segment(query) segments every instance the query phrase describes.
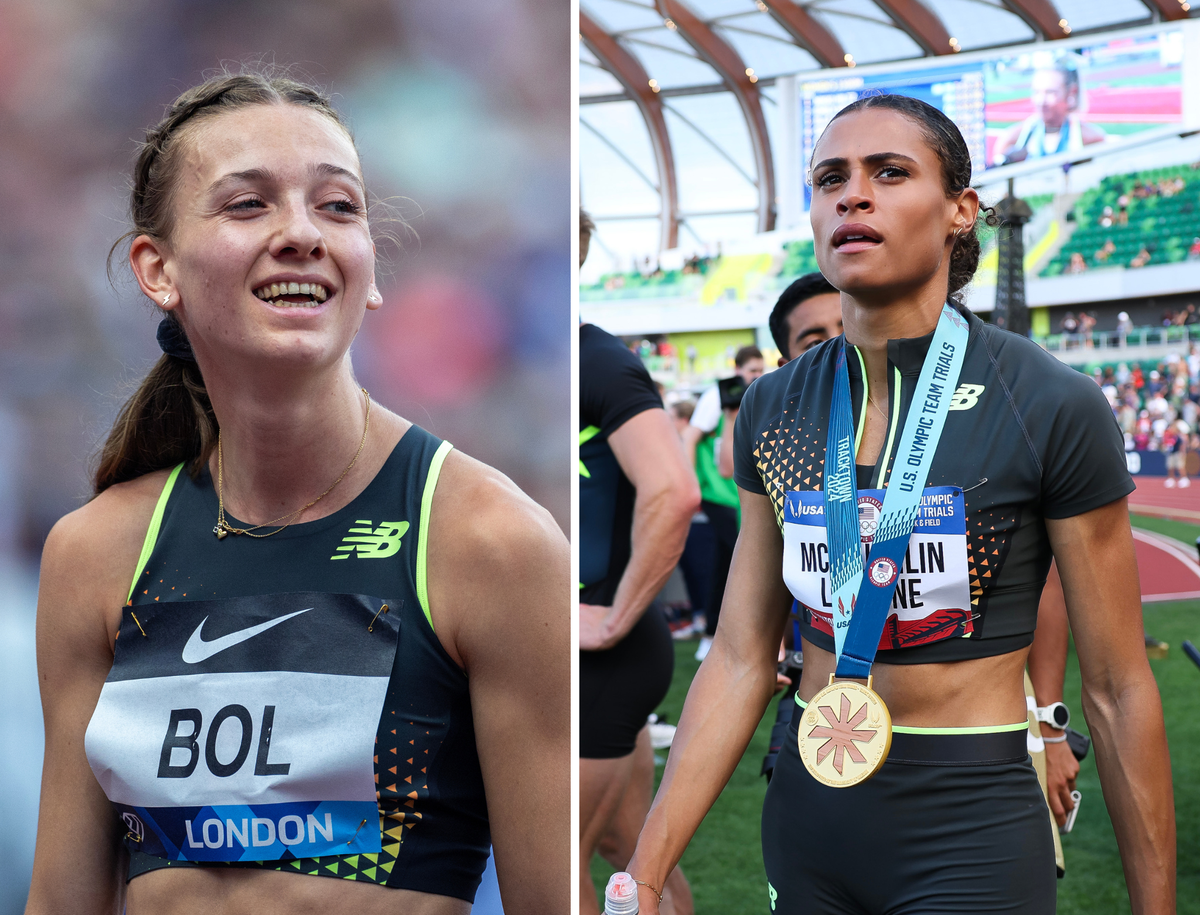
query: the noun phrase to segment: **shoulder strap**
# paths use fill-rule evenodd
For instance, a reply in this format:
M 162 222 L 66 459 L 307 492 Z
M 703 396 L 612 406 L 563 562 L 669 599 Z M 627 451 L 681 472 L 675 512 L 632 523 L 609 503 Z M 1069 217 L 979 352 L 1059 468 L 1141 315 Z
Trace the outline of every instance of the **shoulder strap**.
M 433 498 L 442 465 L 446 457 L 453 447 L 449 442 L 442 441 L 433 455 L 426 478 L 421 500 L 421 504 L 417 550 L 415 584 L 420 605 L 432 630 L 433 626 L 429 605 L 427 586 L 427 561 L 429 524 Z
M 182 462 L 170 472 L 154 509 L 138 561 L 127 598 L 127 603 L 131 600 L 138 580 L 152 553 L 158 537 L 165 508 L 178 476 L 183 466 Z

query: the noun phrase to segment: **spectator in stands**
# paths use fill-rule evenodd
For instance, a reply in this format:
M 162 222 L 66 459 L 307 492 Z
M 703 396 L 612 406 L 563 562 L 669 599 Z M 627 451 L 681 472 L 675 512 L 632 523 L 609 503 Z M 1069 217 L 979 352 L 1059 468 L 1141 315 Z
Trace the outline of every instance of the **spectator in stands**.
M 1098 262 L 1102 263 L 1107 262 L 1108 258 L 1116 251 L 1114 241 L 1110 238 L 1105 240 L 1101 248 L 1096 251 L 1093 258 Z
M 1034 70 L 1031 80 L 1031 101 L 1034 112 L 1023 121 L 1008 128 L 997 141 L 993 149 L 993 165 L 1012 163 L 1068 151 L 1079 151 L 1086 145 L 1104 141 L 1107 135 L 1100 128 L 1082 121 L 1078 113 L 1083 97 L 1078 70 L 1072 57 L 1064 56 L 1052 67 Z
M 1113 210 L 1111 206 L 1106 206 L 1103 210 L 1098 224 L 1102 227 L 1108 228 L 1112 226 L 1114 222 Z
M 1118 197 L 1118 204 L 1117 225 L 1128 225 L 1128 208 L 1130 199 L 1128 194 L 1123 194 Z
M 1118 320 L 1116 329 L 1118 336 L 1120 346 L 1125 346 L 1127 337 L 1133 331 L 1133 324 L 1131 319 L 1127 312 L 1122 311 L 1118 315 Z M 1124 383 L 1128 376 L 1128 369 L 1125 368 L 1126 379 L 1118 379 L 1118 383 Z
M 777 300 L 768 322 L 772 336 L 780 353 L 778 364 L 782 366 L 808 349 L 842 333 L 840 294 L 818 271 L 801 277 L 788 286 Z
M 1194 237 L 1193 241 L 1188 251 L 1188 258 L 1192 260 L 1200 259 L 1200 237 Z
M 1088 348 L 1093 347 L 1093 339 L 1092 334 L 1096 324 L 1096 318 L 1094 314 L 1085 312 L 1081 312 L 1078 317 L 1080 334 L 1083 338 L 1084 346 Z
M 1184 420 L 1177 420 L 1170 424 L 1164 435 L 1164 449 L 1167 453 L 1167 477 L 1163 484 L 1168 488 L 1172 488 L 1177 485 L 1181 488 L 1190 487 L 1190 481 L 1186 474 L 1186 464 L 1187 448 L 1191 431 Z
M 701 491 L 701 509 L 709 520 L 715 541 L 710 592 L 704 605 L 706 614 L 706 635 L 702 639 L 696 656 L 700 661 L 706 656 L 715 633 L 733 549 L 737 539 L 739 499 L 736 484 L 732 478 L 732 460 L 728 462 L 728 475 L 717 466 L 723 450 L 730 459 L 733 424 L 737 415 L 736 410 L 723 410 L 718 386 L 714 384 L 704 392 L 698 400 L 689 425 L 684 434 L 685 450 L 696 471 Z M 756 346 L 742 346 L 734 356 L 736 374 L 748 385 L 763 374 L 765 366 L 761 351 Z M 727 431 L 729 441 L 723 441 Z
M 1070 256 L 1069 264 L 1064 272 L 1071 274 L 1078 274 L 1087 271 L 1087 264 L 1082 254 L 1078 252 L 1073 252 Z M 1064 318 L 1064 326 L 1066 322 Z
M 1152 256 L 1144 244 L 1137 254 L 1130 260 L 1129 268 L 1140 268 L 1148 264 Z
M 1060 327 L 1063 334 L 1074 334 L 1078 332 L 1079 328 L 1079 323 L 1073 312 L 1069 311 L 1063 316 Z

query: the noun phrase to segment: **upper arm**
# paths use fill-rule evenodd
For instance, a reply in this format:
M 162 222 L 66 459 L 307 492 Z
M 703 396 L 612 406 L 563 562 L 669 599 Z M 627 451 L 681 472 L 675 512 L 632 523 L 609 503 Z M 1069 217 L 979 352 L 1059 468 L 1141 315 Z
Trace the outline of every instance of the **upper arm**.
M 84 735 L 113 661 L 113 642 L 145 529 L 161 480 L 156 475 L 114 489 L 58 522 L 47 539 L 42 558 L 37 615 L 37 662 L 45 728 L 45 750 L 34 869 L 27 912 L 120 912 L 125 888 L 121 873 L 124 860 L 120 824 L 90 768 L 84 748 Z
M 679 500 L 681 512 L 693 513 L 699 501 L 698 486 L 692 466 L 686 461 L 679 437 L 668 415 L 661 409 L 650 409 L 637 414 L 610 434 L 608 443 L 623 471 L 635 488 L 639 500 L 643 500 L 653 494 L 668 494 Z
M 445 463 L 435 496 L 430 533 L 430 609 L 442 642 L 467 672 L 477 748 L 484 781 L 498 875 L 506 909 L 533 913 L 566 911 L 569 905 L 570 749 L 570 563 L 568 542 L 549 514 L 497 472 L 453 451 Z
M 1068 617 L 1076 645 L 1085 687 L 1102 688 L 1119 684 L 1126 673 L 1148 671 L 1144 646 L 1139 580 L 1126 500 L 1122 498 L 1109 504 L 1069 518 L 1047 519 L 1046 525 L 1066 600 Z
M 718 634 L 748 663 L 774 666 L 792 598 L 782 578 L 783 541 L 769 497 L 740 488 L 741 524 L 732 560 L 718 624 Z

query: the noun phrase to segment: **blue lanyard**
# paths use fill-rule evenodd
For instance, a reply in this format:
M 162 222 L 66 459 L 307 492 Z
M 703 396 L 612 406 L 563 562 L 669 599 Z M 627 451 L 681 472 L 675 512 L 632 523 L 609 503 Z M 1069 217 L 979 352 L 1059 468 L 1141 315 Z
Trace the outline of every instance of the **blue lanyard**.
M 858 518 L 854 444 L 854 429 L 844 339 L 836 364 L 825 461 L 824 500 L 829 548 L 837 677 L 865 678 L 869 675 L 899 575 L 899 568 L 917 517 L 926 481 L 958 379 L 968 340 L 968 323 L 947 303 L 943 308 L 919 377 L 897 450 L 878 525 L 865 567 Z

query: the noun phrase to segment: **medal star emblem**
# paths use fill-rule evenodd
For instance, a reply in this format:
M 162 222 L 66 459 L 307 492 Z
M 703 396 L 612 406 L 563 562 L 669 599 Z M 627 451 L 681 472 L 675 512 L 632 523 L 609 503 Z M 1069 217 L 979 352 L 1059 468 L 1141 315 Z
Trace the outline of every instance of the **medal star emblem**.
M 856 764 L 866 764 L 867 760 L 856 746 L 855 742 L 870 743 L 876 736 L 879 730 L 868 728 L 858 729 L 868 715 L 868 704 L 864 703 L 851 717 L 851 701 L 847 693 L 840 693 L 840 714 L 836 714 L 830 706 L 819 706 L 819 710 L 829 726 L 816 726 L 809 733 L 809 738 L 828 738 L 816 752 L 816 764 L 821 764 L 832 752 L 833 756 L 832 764 L 840 776 L 844 773 L 845 755 Z

